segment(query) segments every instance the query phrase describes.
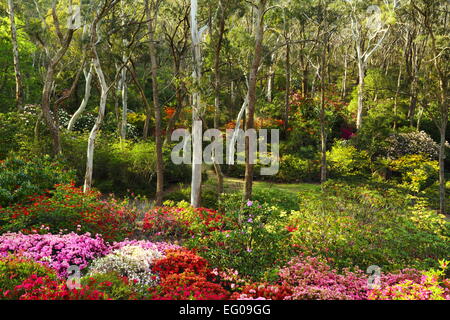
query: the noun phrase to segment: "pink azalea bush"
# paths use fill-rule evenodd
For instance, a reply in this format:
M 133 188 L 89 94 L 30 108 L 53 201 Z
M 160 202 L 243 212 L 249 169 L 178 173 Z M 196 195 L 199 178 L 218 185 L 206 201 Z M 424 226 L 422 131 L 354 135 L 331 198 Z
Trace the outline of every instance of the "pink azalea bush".
M 444 261 L 441 261 L 441 270 L 431 270 L 417 274 L 407 276 L 402 279 L 401 277 L 397 277 L 397 281 L 391 284 L 382 284 L 381 286 L 370 291 L 368 295 L 368 300 L 450 300 L 450 280 L 445 278 L 445 272 L 448 262 Z
M 291 260 L 286 267 L 280 270 L 279 275 L 283 285 L 292 287 L 293 294 L 284 298 L 287 300 L 361 300 L 367 298 L 367 276 L 360 270 L 353 272 L 345 270 L 340 274 L 315 257 L 306 257 L 300 256 Z
M 31 259 L 42 262 L 52 268 L 55 269 L 60 277 L 67 277 L 67 268 L 71 265 L 77 265 L 81 270 L 87 267 L 89 262 L 108 253 L 110 250 L 107 244 L 100 235 L 96 235 L 94 239 L 89 233 L 81 235 L 71 233 L 63 235 L 59 234 L 47 234 L 41 235 L 39 234 L 25 235 L 21 233 L 7 233 L 0 236 L 0 256 L 6 256 L 9 254 L 18 254 Z

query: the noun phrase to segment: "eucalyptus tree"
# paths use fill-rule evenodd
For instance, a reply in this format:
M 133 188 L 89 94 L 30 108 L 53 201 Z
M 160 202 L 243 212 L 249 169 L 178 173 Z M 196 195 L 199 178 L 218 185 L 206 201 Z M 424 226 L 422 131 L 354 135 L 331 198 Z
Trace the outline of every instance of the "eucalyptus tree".
M 207 29 L 206 25 L 200 28 L 198 26 L 198 0 L 191 0 L 190 22 L 192 43 L 193 65 L 193 74 L 194 90 L 192 94 L 193 103 L 192 106 L 192 125 L 193 123 L 192 138 L 193 149 L 192 158 L 192 169 L 191 192 L 191 205 L 194 207 L 199 207 L 201 202 L 202 170 L 202 134 L 201 130 L 202 116 L 204 109 L 201 100 L 200 86 L 201 82 L 202 70 L 201 42 L 203 34 Z
M 254 121 L 256 101 L 256 87 L 258 71 L 260 67 L 263 49 L 264 29 L 264 17 L 267 11 L 269 2 L 268 0 L 258 0 L 250 4 L 255 11 L 255 18 L 256 24 L 254 29 L 255 34 L 254 55 L 253 53 L 252 63 L 249 72 L 247 98 L 248 96 L 248 101 L 246 113 L 246 130 L 253 129 L 254 127 Z M 244 200 L 248 200 L 252 197 L 253 181 L 253 177 L 254 165 L 251 160 L 252 157 L 250 153 L 250 139 L 247 135 L 245 138 L 245 171 L 244 194 L 243 196 Z
M 155 202 L 158 206 L 162 205 L 163 189 L 164 185 L 163 162 L 163 153 L 162 155 L 163 140 L 161 128 L 162 125 L 161 108 L 159 101 L 159 96 L 158 79 L 157 75 L 158 71 L 157 56 L 157 52 L 155 42 L 155 31 L 157 23 L 159 8 L 161 4 L 161 0 L 145 0 L 145 7 L 148 23 L 148 27 L 149 47 L 151 66 L 152 92 L 153 98 L 153 105 L 155 117 L 155 132 L 156 154 L 156 169 L 157 179 L 156 198 Z
M 95 141 L 102 124 L 105 114 L 107 100 L 109 92 L 114 83 L 108 84 L 102 66 L 97 48 L 102 41 L 99 30 L 102 21 L 114 7 L 118 2 L 120 0 L 105 0 L 100 2 L 98 8 L 94 7 L 93 20 L 89 27 L 90 33 L 89 48 L 92 55 L 92 63 L 98 79 L 101 88 L 100 103 L 96 120 L 90 132 L 88 140 L 86 165 L 86 169 L 83 190 L 84 192 L 88 192 L 92 186 L 93 167 L 94 161 Z
M 58 8 L 62 16 L 67 16 L 71 9 L 70 6 L 71 1 L 64 1 L 64 5 L 57 0 L 52 0 L 49 8 L 47 2 L 41 2 L 37 0 L 33 0 L 35 7 L 35 11 L 41 22 L 41 30 L 34 30 L 37 43 L 43 47 L 48 62 L 44 65 L 46 69 L 44 77 L 42 93 L 41 105 L 43 117 L 51 133 L 53 141 L 53 150 L 54 154 L 61 154 L 61 145 L 58 118 L 58 111 L 55 107 L 52 114 L 51 109 L 51 97 L 53 93 L 55 75 L 58 70 L 59 65 L 61 61 L 66 54 L 72 42 L 74 34 L 78 28 L 76 25 L 68 24 L 61 24 L 58 12 Z M 50 12 L 52 23 L 51 28 L 43 12 Z M 68 10 L 59 9 L 64 7 Z M 54 35 L 52 32 L 54 29 Z
M 12 46 L 13 52 L 13 57 L 15 76 L 16 86 L 15 95 L 16 103 L 16 107 L 19 111 L 23 110 L 24 97 L 22 75 L 20 65 L 19 53 L 17 36 L 17 32 L 15 20 L 15 8 L 13 0 L 8 0 L 8 6 L 10 23 L 11 37 Z
M 166 134 L 164 144 L 168 143 L 173 129 L 182 112 L 185 103 L 184 102 L 187 94 L 186 81 L 186 60 L 190 45 L 190 36 L 189 38 L 190 27 L 189 18 L 190 8 L 188 0 L 172 0 L 161 3 L 160 14 L 161 18 L 160 23 L 165 45 L 169 48 L 170 54 L 172 59 L 173 77 L 173 85 L 175 93 L 175 112 L 169 120 L 166 126 Z
M 391 21 L 389 15 L 397 5 L 397 1 L 395 0 L 393 4 L 388 0 L 383 0 L 381 7 L 376 4 L 368 4 L 368 2 L 363 0 L 344 0 L 350 13 L 350 29 L 354 42 L 356 50 L 356 57 L 358 69 L 358 101 L 356 125 L 358 129 L 361 128 L 364 109 L 365 76 L 367 65 L 371 57 L 376 51 L 380 49 L 389 30 Z M 386 11 L 384 13 L 382 9 Z

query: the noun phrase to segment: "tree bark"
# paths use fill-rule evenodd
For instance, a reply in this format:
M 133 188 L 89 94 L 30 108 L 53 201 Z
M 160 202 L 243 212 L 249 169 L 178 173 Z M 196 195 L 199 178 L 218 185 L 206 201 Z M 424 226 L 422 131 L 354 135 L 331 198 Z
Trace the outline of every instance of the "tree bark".
M 154 35 L 158 12 L 159 0 L 155 0 L 153 18 L 150 9 L 149 0 L 146 0 L 146 6 L 148 23 L 149 39 L 149 46 L 151 65 L 152 85 L 153 101 L 155 116 L 155 126 L 156 158 L 156 165 L 157 183 L 155 204 L 158 206 L 162 205 L 164 183 L 163 166 L 162 142 L 161 127 L 161 108 L 159 102 L 159 92 L 157 80 L 157 71 L 158 69 L 156 55 L 156 51 Z
M 17 33 L 15 21 L 14 5 L 13 0 L 8 0 L 8 4 L 10 23 L 11 37 L 13 53 L 13 57 L 15 76 L 16 87 L 15 92 L 16 107 L 19 112 L 23 111 L 24 96 L 23 89 L 23 85 L 21 71 L 20 66 L 19 53 L 18 48 Z
M 326 51 L 324 47 L 322 51 L 321 72 L 321 92 L 320 105 L 321 103 L 320 112 L 320 125 L 321 147 L 321 183 L 324 183 L 327 179 L 327 170 L 326 147 L 326 142 L 327 138 L 325 118 L 325 78 L 326 74 L 325 70 L 326 58 Z
M 253 129 L 254 127 L 254 117 L 256 101 L 256 89 L 257 75 L 261 60 L 264 32 L 264 16 L 267 0 L 260 0 L 258 3 L 256 13 L 255 42 L 254 54 L 249 76 L 248 91 L 248 100 L 246 122 L 246 130 Z M 250 163 L 250 140 L 248 136 L 245 137 L 245 173 L 244 194 L 243 199 L 248 200 L 252 198 L 253 178 L 254 164 Z
M 217 38 L 217 43 L 215 48 L 214 61 L 214 75 L 215 79 L 214 86 L 215 103 L 214 124 L 214 128 L 218 129 L 220 125 L 220 69 L 220 55 L 222 47 L 224 31 L 225 27 L 225 9 L 221 0 L 219 4 L 221 12 L 218 31 Z M 214 167 L 218 182 L 217 186 L 217 190 L 219 195 L 223 192 L 223 179 L 224 181 L 223 174 L 220 165 L 214 155 Z
M 291 82 L 291 75 L 290 54 L 290 46 L 289 42 L 286 46 L 286 86 L 285 97 L 284 124 L 284 128 L 287 133 L 289 116 L 290 102 Z
M 61 46 L 47 67 L 47 71 L 44 79 L 44 83 L 42 97 L 41 107 L 43 112 L 43 116 L 46 123 L 49 128 L 52 135 L 53 143 L 53 153 L 56 155 L 62 152 L 60 139 L 59 128 L 57 124 L 57 119 L 58 115 L 54 112 L 53 117 L 50 110 L 50 97 L 52 93 L 52 89 L 54 78 L 56 68 L 60 61 L 67 51 L 73 37 L 74 30 L 68 30 L 65 38 L 62 42 Z
M 88 140 L 86 169 L 84 185 L 83 190 L 86 194 L 92 187 L 93 165 L 94 156 L 95 144 L 96 137 L 99 131 L 104 118 L 105 112 L 108 93 L 108 86 L 106 82 L 105 78 L 96 49 L 94 44 L 93 50 L 93 66 L 96 72 L 101 88 L 101 94 L 100 99 L 99 112 L 95 123 L 90 133 Z
M 91 64 L 88 72 L 84 71 L 85 81 L 85 95 L 78 110 L 74 113 L 69 122 L 67 130 L 72 131 L 74 126 L 76 122 L 84 111 L 90 98 L 91 92 L 91 87 L 93 72 L 93 65 Z

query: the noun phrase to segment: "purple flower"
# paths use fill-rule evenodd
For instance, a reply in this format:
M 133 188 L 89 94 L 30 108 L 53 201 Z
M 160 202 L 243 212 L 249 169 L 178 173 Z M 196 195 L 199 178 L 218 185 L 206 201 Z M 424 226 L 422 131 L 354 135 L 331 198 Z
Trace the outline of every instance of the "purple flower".
M 253 221 L 252 217 L 251 219 L 250 217 L 247 221 L 250 223 L 254 222 Z
M 253 203 L 250 199 L 247 203 L 248 208 L 249 207 L 253 205 Z

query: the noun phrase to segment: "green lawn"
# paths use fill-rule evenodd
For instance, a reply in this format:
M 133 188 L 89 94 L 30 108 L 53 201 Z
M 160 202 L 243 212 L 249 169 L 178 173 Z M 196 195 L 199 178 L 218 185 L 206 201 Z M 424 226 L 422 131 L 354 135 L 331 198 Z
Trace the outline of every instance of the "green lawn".
M 278 183 L 263 181 L 255 181 L 253 186 L 254 190 L 269 189 L 276 189 L 284 191 L 296 197 L 298 193 L 314 193 L 320 190 L 320 184 L 304 183 Z M 244 182 L 243 179 L 228 177 L 224 177 L 224 188 L 225 192 L 233 192 L 242 190 Z M 217 184 L 217 179 L 215 173 L 209 170 L 208 175 L 207 187 L 214 188 Z

